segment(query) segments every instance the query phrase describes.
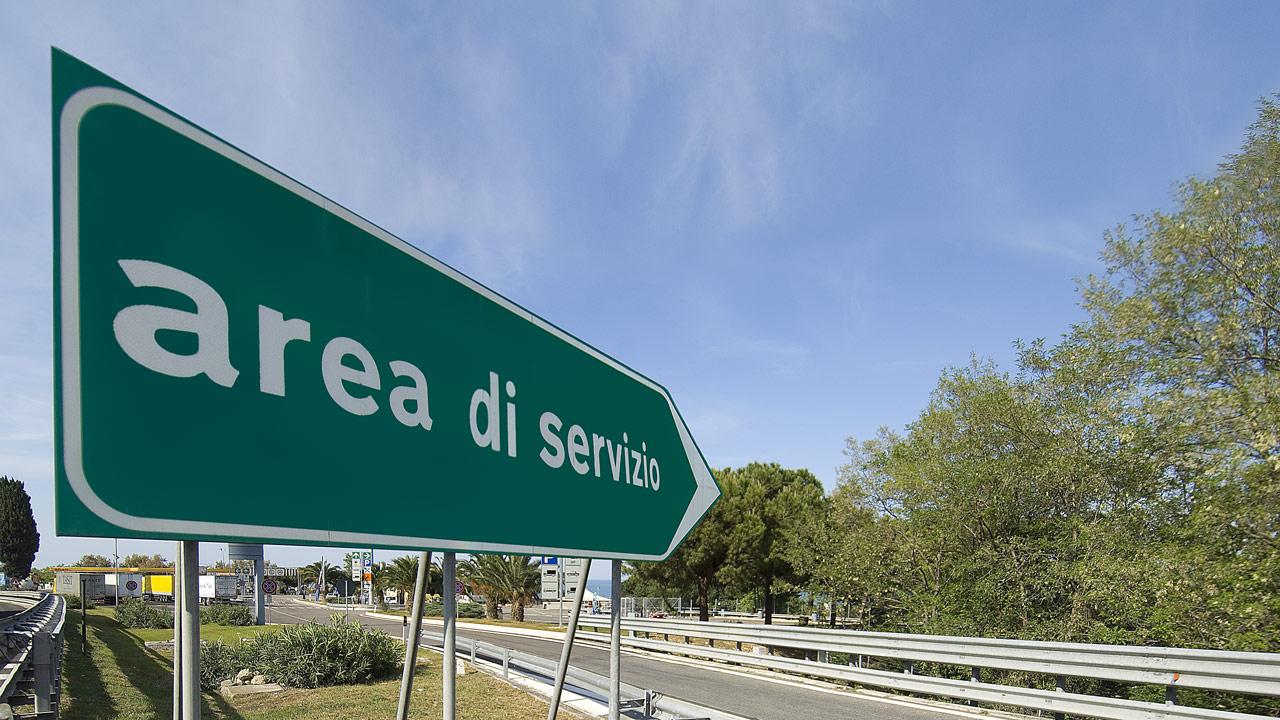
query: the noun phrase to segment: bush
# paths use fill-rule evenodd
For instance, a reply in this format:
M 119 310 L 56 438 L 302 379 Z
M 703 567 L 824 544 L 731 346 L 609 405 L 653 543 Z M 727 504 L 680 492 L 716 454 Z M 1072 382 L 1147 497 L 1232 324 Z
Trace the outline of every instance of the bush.
M 209 624 L 243 626 L 255 624 L 255 618 L 251 609 L 247 605 L 233 604 L 215 604 L 200 609 L 200 624 Z
M 457 617 L 462 618 L 485 618 L 484 605 L 477 603 L 459 603 L 457 610 Z M 429 602 L 424 604 L 423 613 L 424 617 L 443 617 L 443 604 L 439 602 Z
M 246 668 L 265 675 L 268 681 L 296 688 L 308 688 L 368 682 L 390 676 L 398 670 L 401 653 L 399 644 L 388 635 L 346 621 L 342 615 L 334 614 L 327 625 L 313 622 L 287 627 L 278 632 L 261 634 L 234 647 L 212 642 L 201 649 L 202 683 L 208 688 L 216 688 L 219 682 Z
M 79 610 L 81 606 L 81 599 L 79 595 L 75 594 L 59 593 L 65 600 L 67 609 Z M 91 599 L 87 601 L 86 606 L 85 606 L 88 611 L 97 607 L 96 603 Z
M 115 619 L 123 626 L 127 628 L 172 628 L 174 624 L 174 617 L 172 611 L 156 608 L 148 605 L 140 599 L 128 599 L 122 601 L 114 610 Z
M 202 644 L 200 655 L 200 680 L 202 688 L 209 691 L 217 690 L 222 680 L 232 678 L 240 670 L 254 665 L 247 643 L 228 644 L 220 641 Z

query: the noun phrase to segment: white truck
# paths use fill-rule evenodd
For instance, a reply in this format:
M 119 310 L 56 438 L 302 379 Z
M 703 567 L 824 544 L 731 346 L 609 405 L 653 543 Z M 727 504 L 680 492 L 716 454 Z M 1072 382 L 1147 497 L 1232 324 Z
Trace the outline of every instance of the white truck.
M 120 597 L 120 599 L 139 598 L 143 597 L 143 575 L 136 573 L 105 573 L 105 597 L 110 598 Z
M 207 605 L 217 602 L 232 602 L 237 596 L 237 578 L 232 575 L 201 575 L 199 579 L 199 592 L 200 602 Z

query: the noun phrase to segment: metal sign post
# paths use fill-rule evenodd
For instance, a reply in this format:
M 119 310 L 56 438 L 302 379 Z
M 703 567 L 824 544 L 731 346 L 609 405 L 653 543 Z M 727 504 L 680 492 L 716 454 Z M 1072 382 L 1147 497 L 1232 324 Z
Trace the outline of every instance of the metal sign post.
M 456 552 L 444 552 L 442 560 L 444 605 L 443 610 L 444 639 L 443 648 L 443 690 L 443 720 L 456 720 L 456 628 L 457 598 L 455 589 L 456 577 Z
M 87 609 L 85 593 L 85 582 L 84 573 L 80 573 L 79 580 L 79 591 L 81 603 L 81 618 L 82 640 L 81 651 L 83 655 L 87 652 Z
M 569 625 L 565 634 L 559 663 L 557 667 L 555 682 L 550 701 L 548 720 L 554 720 L 558 711 L 571 654 L 572 646 L 575 639 L 582 604 L 586 589 L 586 584 L 584 580 L 576 587 Z M 586 559 L 583 566 L 584 579 L 590 568 L 590 559 Z
M 181 635 L 182 643 L 180 660 L 181 664 L 181 681 L 182 709 L 181 720 L 201 720 L 200 670 L 199 576 L 198 572 L 199 554 L 199 541 L 183 541 L 182 564 L 177 570 L 182 583 L 180 612 L 182 627 Z
M 420 636 L 427 581 L 430 569 L 431 554 L 429 551 L 420 553 L 414 591 L 412 611 L 408 633 L 405 638 L 406 647 L 400 694 L 398 699 L 396 720 L 407 720 Z
M 181 603 L 181 594 L 180 569 L 184 567 L 183 552 L 184 543 L 178 541 L 175 556 L 175 568 L 172 586 L 172 595 L 174 606 L 173 685 L 173 703 L 172 718 L 177 719 L 181 717 L 182 701 L 181 663 L 182 633 L 181 613 L 178 611 Z
M 621 581 L 622 560 L 613 560 L 611 578 L 610 660 L 610 679 L 609 720 L 619 720 L 620 716 L 621 690 L 621 655 L 620 651 L 621 631 Z

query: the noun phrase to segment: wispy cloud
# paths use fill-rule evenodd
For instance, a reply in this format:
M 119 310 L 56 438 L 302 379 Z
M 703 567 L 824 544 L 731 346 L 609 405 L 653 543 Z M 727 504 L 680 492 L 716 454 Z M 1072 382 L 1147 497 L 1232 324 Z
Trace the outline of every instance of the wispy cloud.
M 616 49 L 608 56 L 605 97 L 613 115 L 613 127 L 635 130 L 640 123 L 655 123 L 667 133 L 653 185 L 654 201 L 665 214 L 701 220 L 708 226 L 727 232 L 772 218 L 790 193 L 802 192 L 808 184 L 799 169 L 823 136 L 838 133 L 870 115 L 869 80 L 841 54 L 858 30 L 861 10 L 821 3 L 799 3 L 759 14 L 742 13 L 732 6 L 653 3 L 630 7 L 627 19 L 619 19 Z M 655 118 L 646 113 L 646 99 L 651 97 L 674 98 L 675 117 Z M 614 142 L 621 148 L 626 136 L 621 131 Z

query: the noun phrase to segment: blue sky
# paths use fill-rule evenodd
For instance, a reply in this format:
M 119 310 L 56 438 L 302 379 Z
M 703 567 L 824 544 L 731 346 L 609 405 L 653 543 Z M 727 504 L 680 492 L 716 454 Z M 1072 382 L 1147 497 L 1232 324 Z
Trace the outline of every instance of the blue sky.
M 1238 145 L 1260 96 L 1280 91 L 1280 5 L 1260 2 L 1166 3 L 779 3 L 452 4 L 339 5 L 9 4 L 0 14 L 0 244 L 0 472 L 26 481 L 43 536 L 38 564 L 69 562 L 109 542 L 54 537 L 52 495 L 51 261 L 49 47 L 62 47 L 667 385 L 713 467 L 765 460 L 809 468 L 831 487 L 847 436 L 870 437 L 879 426 L 901 427 L 919 412 L 943 367 L 965 363 L 972 352 L 1008 364 L 1014 338 L 1056 338 L 1079 316 L 1073 279 L 1095 270 L 1104 230 L 1140 212 L 1168 206 L 1174 181 L 1207 172 Z M 272 547 L 267 554 L 284 565 L 313 561 L 320 550 Z M 170 552 L 170 545 L 122 540 L 121 551 Z

